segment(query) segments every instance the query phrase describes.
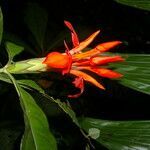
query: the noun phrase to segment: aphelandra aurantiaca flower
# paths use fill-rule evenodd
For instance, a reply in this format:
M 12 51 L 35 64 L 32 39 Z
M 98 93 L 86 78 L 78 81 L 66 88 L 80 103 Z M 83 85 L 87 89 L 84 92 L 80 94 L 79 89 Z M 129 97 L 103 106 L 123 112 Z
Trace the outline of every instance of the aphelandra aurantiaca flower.
M 68 97 L 73 98 L 75 98 L 79 96 L 83 93 L 84 89 L 84 81 L 90 82 L 92 84 L 103 90 L 105 89 L 104 86 L 89 74 L 84 72 L 84 70 L 95 73 L 99 76 L 109 78 L 111 79 L 118 78 L 122 77 L 122 74 L 119 73 L 106 68 L 107 67 L 103 67 L 109 63 L 121 61 L 125 60 L 120 56 L 104 56 L 100 54 L 120 44 L 122 43 L 120 41 L 116 41 L 106 42 L 98 45 L 94 48 L 84 52 L 83 51 L 94 39 L 99 33 L 100 32 L 99 30 L 95 32 L 91 35 L 85 40 L 81 42 L 80 43 L 77 35 L 73 27 L 70 22 L 66 21 L 65 20 L 64 24 L 68 27 L 71 32 L 73 47 L 72 49 L 69 49 L 65 41 L 64 40 L 65 49 L 66 47 L 65 53 L 55 52 L 51 52 L 48 54 L 43 62 L 43 64 L 47 65 L 47 68 L 49 68 L 53 70 L 53 71 L 57 71 L 63 74 L 70 74 L 76 76 L 74 82 L 73 80 L 73 84 L 75 85 L 75 87 L 80 89 L 80 93 L 78 93 L 74 95 L 68 95 Z

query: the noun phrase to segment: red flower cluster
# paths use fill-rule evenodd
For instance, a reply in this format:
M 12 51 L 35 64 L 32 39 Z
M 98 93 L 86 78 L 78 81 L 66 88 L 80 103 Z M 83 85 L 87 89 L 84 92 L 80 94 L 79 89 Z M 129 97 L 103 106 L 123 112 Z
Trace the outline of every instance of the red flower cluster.
M 115 41 L 107 42 L 97 45 L 96 47 L 85 52 L 81 51 L 86 48 L 94 39 L 99 33 L 100 32 L 99 30 L 95 32 L 85 40 L 81 42 L 80 43 L 77 35 L 73 27 L 70 22 L 66 21 L 65 20 L 65 24 L 70 30 L 72 39 L 73 47 L 70 51 L 65 41 L 64 42 L 66 49 L 65 53 L 53 52 L 49 53 L 46 57 L 46 59 L 42 62 L 45 64 L 56 71 L 60 71 L 63 75 L 66 74 L 71 74 L 76 76 L 75 80 L 73 82 L 74 86 L 80 89 L 80 93 L 78 93 L 74 95 L 68 95 L 68 97 L 75 98 L 79 96 L 83 93 L 84 89 L 84 81 L 87 81 L 93 84 L 99 88 L 104 90 L 105 89 L 102 84 L 98 82 L 90 75 L 84 72 L 83 71 L 83 70 L 87 70 L 91 72 L 93 72 L 102 77 L 111 78 L 119 78 L 123 75 L 119 73 L 103 67 L 103 66 L 113 62 L 123 61 L 124 59 L 120 56 L 101 56 L 100 54 L 103 52 L 107 51 L 121 43 L 120 41 Z

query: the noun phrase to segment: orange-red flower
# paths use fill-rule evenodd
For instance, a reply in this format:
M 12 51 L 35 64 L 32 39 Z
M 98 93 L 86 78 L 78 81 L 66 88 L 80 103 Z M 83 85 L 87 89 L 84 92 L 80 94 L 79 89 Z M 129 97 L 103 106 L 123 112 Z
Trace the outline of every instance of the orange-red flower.
M 101 56 L 100 54 L 103 52 L 107 51 L 112 48 L 120 44 L 122 42 L 118 41 L 115 41 L 107 42 L 97 45 L 96 47 L 85 52 L 81 51 L 86 48 L 94 39 L 98 34 L 99 34 L 100 30 L 96 31 L 85 40 L 81 42 L 80 43 L 77 35 L 73 27 L 70 22 L 66 21 L 64 21 L 65 25 L 68 27 L 71 32 L 73 47 L 70 51 L 66 43 L 67 42 L 64 42 L 66 49 L 65 53 L 53 52 L 49 53 L 46 57 L 46 59 L 42 62 L 45 64 L 49 67 L 53 69 L 54 71 L 58 71 L 62 73 L 63 75 L 66 74 L 71 74 L 77 77 L 75 79 L 73 82 L 74 86 L 80 89 L 80 93 L 78 93 L 74 95 L 68 95 L 69 97 L 74 98 L 78 97 L 79 96 L 83 93 L 84 89 L 84 81 L 90 82 L 92 84 L 103 90 L 105 89 L 104 86 L 95 79 L 89 74 L 84 72 L 84 70 L 89 70 L 87 71 L 92 72 L 102 77 L 111 78 L 119 78 L 123 75 L 119 73 L 103 67 L 103 66 L 113 62 L 123 61 L 124 59 L 120 56 Z

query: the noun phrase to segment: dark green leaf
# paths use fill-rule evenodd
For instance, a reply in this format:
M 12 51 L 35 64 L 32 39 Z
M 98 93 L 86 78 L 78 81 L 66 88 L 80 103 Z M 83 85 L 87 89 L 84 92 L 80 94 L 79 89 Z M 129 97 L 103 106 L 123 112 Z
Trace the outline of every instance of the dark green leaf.
M 126 86 L 138 91 L 148 94 L 150 94 L 150 69 L 149 71 L 150 65 L 150 55 L 148 54 L 118 54 L 121 55 L 124 57 L 125 57 L 125 62 L 121 63 L 113 63 L 109 65 L 110 67 L 115 68 L 114 70 L 123 74 L 125 76 L 118 80 L 122 85 Z
M 150 11 L 150 0 L 115 0 L 115 1 L 125 5 L 131 6 L 137 8 L 146 10 Z
M 15 127 L 7 128 L 9 127 L 5 128 L 7 127 L 1 127 L 0 130 L 0 149 L 3 150 L 10 150 L 14 149 L 14 145 L 17 139 L 21 134 L 21 132 L 17 127 L 13 128 Z
M 79 127 L 79 124 L 74 111 L 73 111 L 71 107 L 69 107 L 66 103 L 59 101 L 61 100 L 57 100 L 55 101 L 58 105 L 65 113 L 69 115 L 73 122 Z
M 33 49 L 33 47 L 28 44 L 30 43 L 28 43 L 20 37 L 18 37 L 15 33 L 15 35 L 9 32 L 10 33 L 6 32 L 8 33 L 5 32 L 3 35 L 3 37 L 4 41 L 8 41 L 12 43 L 15 43 L 16 45 L 20 45 L 25 48 L 23 49 L 28 52 L 34 56 L 34 57 L 37 56 L 37 52 Z
M 43 93 L 43 97 L 44 96 L 48 99 L 55 103 L 67 114 L 78 127 L 80 127 L 80 126 L 77 119 L 75 112 L 72 110 L 71 106 L 68 105 L 64 102 L 62 102 L 58 99 L 56 100 L 45 93 Z
M 47 12 L 37 4 L 35 3 L 30 3 L 27 8 L 26 12 L 25 13 L 26 17 L 25 15 L 25 21 L 28 26 L 29 29 L 33 35 L 36 40 L 37 44 L 39 45 L 41 50 L 43 50 L 43 44 L 45 36 L 46 29 L 47 25 L 48 17 Z
M 88 118 L 83 118 L 78 120 L 82 128 L 89 134 L 89 131 L 92 129 L 99 131 L 99 135 L 97 131 L 97 138 L 93 138 L 97 141 L 106 147 L 110 150 L 149 150 L 150 148 L 150 121 L 109 121 L 96 119 Z
M 3 32 L 3 16 L 1 8 L 0 9 L 0 43 L 1 43 Z
M 14 57 L 22 52 L 24 48 L 23 47 L 10 42 L 7 42 L 6 45 L 7 50 L 9 57 L 10 62 L 12 60 L 13 60 Z

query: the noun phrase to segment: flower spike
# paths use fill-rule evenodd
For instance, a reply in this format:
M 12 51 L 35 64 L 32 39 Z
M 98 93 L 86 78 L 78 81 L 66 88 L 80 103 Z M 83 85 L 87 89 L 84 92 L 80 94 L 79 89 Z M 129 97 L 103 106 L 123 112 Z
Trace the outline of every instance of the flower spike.
M 69 98 L 76 98 L 80 96 L 83 93 L 84 89 L 84 81 L 86 81 L 94 85 L 100 89 L 104 90 L 105 89 L 103 85 L 90 75 L 84 72 L 84 70 L 95 73 L 98 76 L 107 78 L 114 79 L 122 77 L 123 75 L 119 73 L 103 67 L 103 66 L 108 64 L 109 63 L 120 62 L 125 60 L 120 56 L 116 55 L 117 56 L 101 56 L 100 54 L 122 43 L 123 42 L 117 41 L 106 42 L 98 45 L 96 47 L 85 52 L 82 52 L 95 38 L 99 33 L 101 31 L 99 30 L 95 32 L 86 39 L 83 41 L 79 43 L 79 40 L 77 35 L 71 23 L 67 21 L 64 21 L 65 25 L 68 27 L 71 32 L 72 39 L 73 45 L 73 49 L 72 47 L 71 51 L 64 40 L 65 49 L 66 47 L 65 53 L 53 52 L 49 53 L 46 57 L 46 58 L 43 62 L 43 64 L 46 64 L 48 68 L 50 68 L 54 71 L 58 71 L 64 75 L 65 74 L 70 74 L 74 76 L 75 76 L 75 80 L 72 82 L 76 88 L 80 89 L 80 92 L 76 94 L 72 95 L 68 95 Z

